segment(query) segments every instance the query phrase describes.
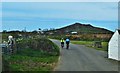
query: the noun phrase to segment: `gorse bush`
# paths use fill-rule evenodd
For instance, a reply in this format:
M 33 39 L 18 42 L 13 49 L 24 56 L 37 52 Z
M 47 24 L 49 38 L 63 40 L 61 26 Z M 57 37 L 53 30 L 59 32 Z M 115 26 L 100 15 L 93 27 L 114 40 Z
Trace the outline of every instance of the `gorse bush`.
M 42 53 L 43 51 L 45 55 L 45 53 L 48 55 L 59 55 L 59 49 L 53 42 L 46 38 L 31 38 L 27 39 L 24 39 L 20 41 L 17 42 L 18 53 L 21 49 L 21 52 L 24 48 L 25 49 L 27 50 L 26 51 L 30 49 L 38 51 Z M 24 51 L 25 51 L 25 50 L 24 50 Z
M 80 35 L 82 36 L 69 35 L 68 36 L 64 35 L 59 36 L 57 35 L 51 35 L 53 36 L 48 36 L 48 38 L 56 39 L 60 40 L 62 38 L 67 39 L 65 38 L 69 38 L 71 40 L 86 41 L 102 41 L 107 42 L 111 39 L 109 38 L 100 38 L 96 37 L 94 38 L 93 36 L 89 35 Z

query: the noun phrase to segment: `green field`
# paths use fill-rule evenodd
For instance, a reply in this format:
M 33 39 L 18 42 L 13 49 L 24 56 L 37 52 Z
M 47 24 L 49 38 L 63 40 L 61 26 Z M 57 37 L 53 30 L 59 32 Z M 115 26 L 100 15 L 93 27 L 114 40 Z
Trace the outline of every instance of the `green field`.
M 93 41 L 71 41 L 71 43 L 80 45 L 84 45 L 88 47 L 93 48 L 98 50 L 107 51 L 108 47 L 108 42 L 102 42 L 102 48 L 93 47 L 92 44 L 93 46 Z

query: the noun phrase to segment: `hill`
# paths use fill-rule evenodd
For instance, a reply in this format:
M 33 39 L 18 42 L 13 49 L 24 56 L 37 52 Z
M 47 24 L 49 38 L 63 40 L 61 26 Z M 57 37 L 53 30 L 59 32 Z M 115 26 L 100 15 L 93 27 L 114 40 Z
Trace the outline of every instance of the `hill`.
M 61 28 L 54 30 L 49 31 L 49 32 L 53 32 L 55 34 L 68 34 L 72 32 L 77 32 L 79 34 L 113 34 L 113 32 L 109 30 L 103 28 L 95 27 L 89 24 L 88 24 L 74 23 L 74 24 Z

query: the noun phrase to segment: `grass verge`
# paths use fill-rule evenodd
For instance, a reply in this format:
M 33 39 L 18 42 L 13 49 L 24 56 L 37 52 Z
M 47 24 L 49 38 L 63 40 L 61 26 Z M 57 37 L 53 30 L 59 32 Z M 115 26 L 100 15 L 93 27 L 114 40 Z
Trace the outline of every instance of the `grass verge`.
M 45 44 L 43 45 L 46 46 L 42 48 L 42 47 L 38 49 L 39 48 L 34 48 L 34 49 L 26 47 L 27 46 L 23 46 L 21 46 L 26 48 L 24 48 L 19 50 L 18 49 L 16 53 L 11 55 L 5 54 L 3 56 L 3 71 L 30 71 L 41 72 L 45 71 L 49 72 L 53 70 L 55 66 L 58 61 L 59 55 L 59 47 L 55 44 L 49 40 L 43 39 L 41 39 L 41 41 L 46 40 L 43 42 L 51 43 L 50 45 L 48 44 L 43 43 Z M 39 44 L 37 45 L 38 44 L 34 45 L 37 46 L 41 43 L 37 42 Z M 42 49 L 47 48 L 49 49 L 44 50 Z M 22 42 L 24 42 L 23 39 Z M 35 46 L 33 45 L 32 45 L 33 47 Z M 49 46 L 50 48 L 47 47 Z M 27 47 L 29 44 L 27 43 L 28 44 Z
M 102 42 L 102 48 L 93 47 L 92 44 L 93 46 L 93 41 L 71 41 L 71 43 L 80 45 L 84 45 L 91 48 L 98 49 L 96 50 L 108 51 L 108 42 Z

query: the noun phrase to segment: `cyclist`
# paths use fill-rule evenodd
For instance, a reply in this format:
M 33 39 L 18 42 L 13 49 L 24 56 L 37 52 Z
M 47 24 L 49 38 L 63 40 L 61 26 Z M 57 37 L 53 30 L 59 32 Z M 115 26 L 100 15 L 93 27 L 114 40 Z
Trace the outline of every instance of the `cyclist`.
M 61 42 L 61 48 L 65 47 L 64 46 L 64 39 L 62 37 Z
M 66 49 L 70 48 L 69 47 L 70 39 L 68 38 L 66 38 Z

